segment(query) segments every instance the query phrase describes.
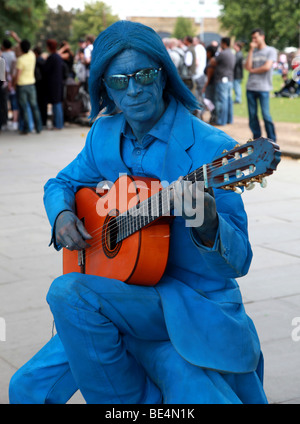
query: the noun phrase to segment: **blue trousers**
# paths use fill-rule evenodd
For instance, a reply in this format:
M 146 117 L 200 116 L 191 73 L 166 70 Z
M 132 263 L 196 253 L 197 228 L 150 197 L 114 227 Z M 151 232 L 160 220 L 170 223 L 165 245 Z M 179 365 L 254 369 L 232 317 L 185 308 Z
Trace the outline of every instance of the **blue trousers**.
M 215 89 L 215 104 L 217 117 L 216 124 L 221 125 L 231 124 L 233 121 L 233 109 L 232 92 L 233 82 L 227 82 L 225 83 L 221 82 L 217 82 Z
M 35 85 L 26 85 L 24 86 L 17 86 L 17 95 L 18 101 L 20 108 L 21 114 L 24 121 L 24 126 L 23 130 L 26 132 L 30 132 L 30 122 L 28 114 L 28 103 L 30 107 L 35 127 L 37 132 L 41 132 L 42 128 L 42 123 L 37 101 L 36 89 Z
M 64 125 L 64 116 L 63 112 L 62 103 L 60 102 L 52 105 L 53 111 L 53 123 L 54 127 L 58 129 L 62 129 Z
M 240 374 L 224 374 L 192 365 L 179 355 L 170 341 L 166 327 L 160 298 L 155 288 L 129 285 L 116 280 L 73 273 L 65 275 L 55 280 L 50 288 L 47 299 L 55 319 L 58 334 L 54 337 L 26 364 L 15 373 L 10 382 L 10 402 L 14 404 L 19 403 L 66 403 L 76 390 L 80 390 L 87 403 L 121 404 L 200 403 L 267 403 L 262 386 L 260 372 Z
M 259 138 L 262 134 L 260 125 L 258 117 L 258 101 L 260 104 L 261 110 L 268 139 L 269 138 L 275 142 L 276 140 L 275 128 L 270 114 L 269 105 L 269 91 L 255 91 L 247 90 L 247 96 L 249 119 L 249 125 L 251 130 L 253 134 L 253 139 Z
M 241 84 L 242 80 L 240 79 L 235 79 L 233 82 L 233 87 L 235 95 L 235 103 L 241 103 L 242 101 L 242 93 Z

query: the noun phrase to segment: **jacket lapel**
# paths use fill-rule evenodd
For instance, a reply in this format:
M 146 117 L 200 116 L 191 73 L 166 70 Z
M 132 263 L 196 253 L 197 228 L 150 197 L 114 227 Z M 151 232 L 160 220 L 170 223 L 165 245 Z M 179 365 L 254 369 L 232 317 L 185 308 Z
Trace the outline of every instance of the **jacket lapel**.
M 195 142 L 191 115 L 185 107 L 183 107 L 181 103 L 178 103 L 174 124 L 171 133 L 167 149 L 165 161 L 161 176 L 161 180 L 165 180 L 171 183 L 176 180 L 181 176 L 187 175 L 191 170 L 193 162 L 187 152 L 187 151 Z
M 102 143 L 102 149 L 98 164 L 100 170 L 105 170 L 104 175 L 107 180 L 114 182 L 119 178 L 120 174 L 130 174 L 130 171 L 125 164 L 122 159 L 121 154 L 121 148 L 120 144 L 121 134 L 125 119 L 123 114 L 119 114 L 112 117 L 108 118 L 107 124 L 104 128 L 104 131 L 102 132 L 102 136 L 107 142 Z M 105 157 L 105 164 L 103 161 Z

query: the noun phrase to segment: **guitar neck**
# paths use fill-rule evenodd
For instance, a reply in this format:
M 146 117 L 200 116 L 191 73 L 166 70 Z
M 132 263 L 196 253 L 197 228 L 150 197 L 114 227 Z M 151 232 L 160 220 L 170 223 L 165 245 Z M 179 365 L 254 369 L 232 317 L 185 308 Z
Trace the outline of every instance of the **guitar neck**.
M 225 150 L 210 163 L 202 166 L 185 176 L 183 180 L 193 183 L 200 181 L 204 181 L 204 187 L 218 189 L 232 190 L 242 193 L 241 187 L 245 187 L 249 189 L 257 182 L 264 186 L 263 180 L 265 176 L 271 175 L 276 168 L 281 158 L 280 147 L 271 140 L 259 137 L 261 138 L 254 140 L 250 140 L 245 144 L 241 145 L 237 144 L 234 148 L 229 151 Z M 118 226 L 118 241 L 122 240 L 151 223 L 162 216 L 168 216 L 173 208 L 173 197 L 172 193 L 175 183 L 172 183 L 144 201 L 115 218 Z
M 116 217 L 116 221 L 119 229 L 117 242 L 119 242 L 153 222 L 159 218 L 165 216 L 169 216 L 174 207 L 174 204 L 172 192 L 174 189 L 174 183 L 173 183 L 151 196 L 144 201 L 139 203 L 125 212 Z M 183 180 L 193 183 L 197 181 L 203 181 L 203 176 L 205 165 L 182 178 Z

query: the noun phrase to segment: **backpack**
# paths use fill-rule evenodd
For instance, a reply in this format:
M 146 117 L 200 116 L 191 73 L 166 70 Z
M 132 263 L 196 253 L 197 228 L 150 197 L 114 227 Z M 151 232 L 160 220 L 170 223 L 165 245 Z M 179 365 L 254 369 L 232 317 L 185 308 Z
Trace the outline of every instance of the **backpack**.
M 192 91 L 194 88 L 194 84 L 190 71 L 189 67 L 185 64 L 185 52 L 182 53 L 178 52 L 178 53 L 180 56 L 180 61 L 177 69 L 179 74 L 179 75 L 186 86 Z
M 185 63 L 185 53 L 183 52 L 181 53 L 180 51 L 176 50 L 180 58 L 179 64 L 177 68 L 177 70 L 180 76 L 183 80 L 189 78 L 189 72 L 188 68 Z

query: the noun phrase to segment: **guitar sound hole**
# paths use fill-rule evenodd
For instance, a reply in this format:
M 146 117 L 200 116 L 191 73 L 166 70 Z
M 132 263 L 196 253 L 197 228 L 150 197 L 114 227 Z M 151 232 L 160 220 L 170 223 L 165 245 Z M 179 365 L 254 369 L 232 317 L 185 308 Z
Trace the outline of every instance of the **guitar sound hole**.
M 107 227 L 106 236 L 107 245 L 109 250 L 112 251 L 116 248 L 117 244 L 117 240 L 118 232 L 117 223 L 115 218 L 112 218 L 108 223 Z
M 111 258 L 115 257 L 118 253 L 120 249 L 122 243 L 121 242 L 117 242 L 118 234 L 118 228 L 117 221 L 115 216 L 110 216 L 108 215 L 104 223 L 102 234 L 102 242 L 103 250 L 107 257 Z

